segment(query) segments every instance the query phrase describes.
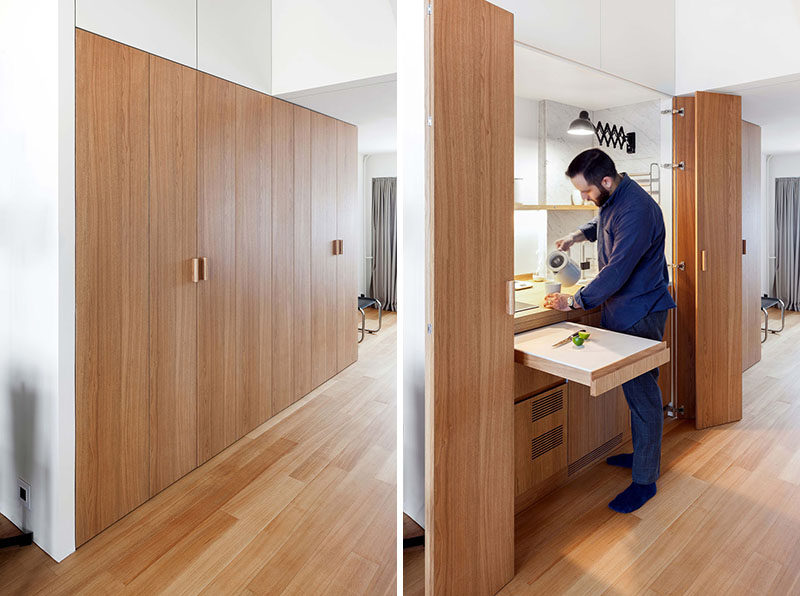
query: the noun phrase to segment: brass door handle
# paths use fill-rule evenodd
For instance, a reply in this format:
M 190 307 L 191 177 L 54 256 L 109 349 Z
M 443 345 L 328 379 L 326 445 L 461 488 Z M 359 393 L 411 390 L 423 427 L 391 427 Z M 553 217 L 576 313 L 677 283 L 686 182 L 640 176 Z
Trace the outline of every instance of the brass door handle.
M 513 316 L 515 313 L 515 285 L 514 280 L 509 280 L 511 281 L 507 281 L 507 314 Z
M 332 241 L 332 254 L 335 255 L 339 255 L 343 254 L 343 240 L 339 239 Z
M 701 254 L 701 271 L 706 271 L 707 269 L 707 262 L 706 251 L 702 249 Z
M 200 280 L 200 258 L 191 258 L 192 268 L 192 281 L 197 284 Z
M 195 284 L 200 282 L 208 279 L 207 274 L 208 270 L 207 257 L 196 257 L 191 259 L 192 265 L 192 280 Z

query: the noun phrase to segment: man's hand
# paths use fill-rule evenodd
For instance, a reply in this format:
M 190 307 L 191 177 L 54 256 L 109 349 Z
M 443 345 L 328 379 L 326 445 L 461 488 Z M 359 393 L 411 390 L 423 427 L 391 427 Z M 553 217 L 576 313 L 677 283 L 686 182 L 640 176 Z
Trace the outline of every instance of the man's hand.
M 555 245 L 556 249 L 562 251 L 566 252 L 575 242 L 572 233 L 560 239 L 556 240 Z
M 570 295 L 561 293 L 555 293 L 546 295 L 543 303 L 544 307 L 562 311 L 568 311 L 573 310 L 568 306 L 567 300 Z
M 579 231 L 571 233 L 555 242 L 556 249 L 562 251 L 566 251 L 577 242 L 582 242 L 586 240 L 585 236 L 579 229 Z

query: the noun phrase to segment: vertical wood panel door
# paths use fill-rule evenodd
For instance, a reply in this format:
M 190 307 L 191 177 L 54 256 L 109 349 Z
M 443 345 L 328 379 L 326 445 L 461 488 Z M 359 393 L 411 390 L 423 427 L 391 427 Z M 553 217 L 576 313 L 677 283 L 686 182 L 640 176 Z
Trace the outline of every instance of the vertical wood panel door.
M 197 288 L 192 278 L 192 260 L 197 254 L 197 141 L 196 137 L 197 89 L 196 71 L 161 58 L 150 56 L 150 389 L 150 496 L 155 494 L 197 466 Z
M 494 594 L 514 576 L 514 514 L 513 317 L 507 313 L 508 282 L 513 279 L 513 160 L 514 150 L 513 15 L 483 0 L 433 0 L 433 14 L 428 21 L 427 94 L 434 126 L 428 128 L 427 262 L 428 266 L 426 312 L 431 333 L 426 336 L 426 594 Z
M 699 91 L 696 95 L 696 200 L 697 270 L 696 363 L 697 369 L 696 426 L 700 428 L 741 420 L 742 412 L 742 255 L 742 177 L 741 158 L 742 154 L 741 97 Z
M 312 282 L 311 286 L 312 372 L 312 386 L 317 387 L 337 373 L 337 306 L 336 257 L 333 253 L 333 242 L 337 237 L 336 219 L 337 165 L 337 134 L 336 121 L 328 117 L 311 112 L 311 244 Z
M 312 381 L 311 282 L 312 241 L 311 236 L 311 111 L 297 106 L 293 106 L 293 152 L 294 200 L 293 204 L 294 224 L 293 234 L 294 250 L 293 358 L 294 402 L 307 394 L 313 389 Z
M 273 173 L 271 154 L 273 99 L 260 93 L 236 85 L 235 230 L 235 274 L 230 283 L 235 286 L 236 306 L 235 390 L 236 418 L 235 433 L 232 437 L 226 436 L 228 443 L 239 438 L 272 416 L 271 389 L 273 370 L 271 357 L 272 327 L 272 287 L 271 241 L 272 203 L 271 180 Z M 216 284 L 216 278 L 207 283 Z
M 754 124 L 742 121 L 742 234 L 745 248 L 742 260 L 742 370 L 746 370 L 761 360 L 761 331 L 762 319 L 760 305 L 761 271 L 760 249 L 761 225 L 760 199 L 761 187 L 761 128 Z
M 275 414 L 294 402 L 294 333 L 295 326 L 294 299 L 294 179 L 294 107 L 289 103 L 274 99 L 273 106 L 273 134 L 272 143 L 273 165 L 272 187 L 273 199 L 272 222 L 272 245 L 273 299 L 271 348 L 273 368 L 272 397 L 272 409 Z
M 236 276 L 235 263 L 236 114 L 236 87 L 232 83 L 198 72 L 198 253 L 207 259 L 207 279 L 198 284 L 198 463 L 203 463 L 232 443 L 236 439 L 235 322 Z
M 149 380 L 148 336 L 148 151 L 149 55 L 77 29 L 76 36 L 76 458 L 76 544 L 82 544 L 149 498 L 148 384 Z
M 674 296 L 677 306 L 675 318 L 676 328 L 674 335 L 675 349 L 675 365 L 677 369 L 675 393 L 676 406 L 684 408 L 684 417 L 694 418 L 695 412 L 696 378 L 695 374 L 696 360 L 695 332 L 696 267 L 696 244 L 695 181 L 696 177 L 695 154 L 695 97 L 678 97 L 673 100 L 674 109 L 684 109 L 684 116 L 675 116 L 673 120 L 673 163 L 685 162 L 684 170 L 675 169 L 673 176 L 674 201 L 673 246 L 674 263 L 685 263 L 685 269 L 673 269 Z
M 336 260 L 337 268 L 337 372 L 356 362 L 358 355 L 358 274 L 359 255 L 356 244 L 358 220 L 357 215 L 357 150 L 358 140 L 356 127 L 343 122 L 337 122 L 337 238 L 342 240 L 342 254 L 338 255 Z

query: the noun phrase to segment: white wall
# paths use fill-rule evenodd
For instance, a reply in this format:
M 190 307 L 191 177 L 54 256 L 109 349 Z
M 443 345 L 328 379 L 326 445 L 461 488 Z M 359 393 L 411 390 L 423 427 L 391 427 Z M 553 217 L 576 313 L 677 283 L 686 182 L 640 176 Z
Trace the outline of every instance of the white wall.
M 396 61 L 397 44 L 396 22 L 391 3 L 387 0 L 303 0 L 272 0 L 272 44 L 273 48 L 272 87 L 275 94 L 279 94 L 381 76 L 397 72 Z
M 401 206 L 398 211 L 398 235 L 400 246 L 398 262 L 398 359 L 398 391 L 401 398 L 402 428 L 398 428 L 398 436 L 403 438 L 402 475 L 397 481 L 403 496 L 403 510 L 424 528 L 425 500 L 424 480 L 425 342 L 425 237 L 425 178 L 424 33 L 425 15 L 417 2 L 400 2 L 398 6 L 398 28 L 402 33 L 403 43 L 398 45 L 398 199 Z
M 782 76 L 800 72 L 800 0 L 767 0 L 756 2 L 749 0 L 675 0 L 676 12 L 676 93 L 682 94 Z
M 382 177 L 397 177 L 397 153 L 359 154 L 359 212 L 362 217 L 359 238 L 360 252 L 361 258 L 359 262 L 359 292 L 368 295 L 372 261 L 366 259 L 372 255 L 372 179 Z
M 762 244 L 761 248 L 763 257 L 764 271 L 762 278 L 762 293 L 772 294 L 775 266 L 775 260 L 768 257 L 775 255 L 775 179 L 781 177 L 800 177 L 800 153 L 766 156 L 762 163 L 766 166 L 766 175 L 762 175 L 765 186 L 763 200 L 762 216 L 763 226 Z
M 74 3 L 70 0 L 31 0 L 0 3 L 0 124 L 0 277 L 3 281 L 0 290 L 0 512 L 17 524 L 33 531 L 35 542 L 58 561 L 74 550 Z M 24 510 L 17 498 L 17 478 L 21 475 L 31 486 L 31 511 Z

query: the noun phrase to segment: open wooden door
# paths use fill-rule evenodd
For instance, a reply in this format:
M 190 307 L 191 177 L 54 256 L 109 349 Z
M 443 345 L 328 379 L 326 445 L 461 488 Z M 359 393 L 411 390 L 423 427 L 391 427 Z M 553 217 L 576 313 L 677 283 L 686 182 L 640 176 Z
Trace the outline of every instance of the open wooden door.
M 742 258 L 742 241 L 741 96 L 696 92 L 696 230 L 697 240 L 696 357 L 697 385 L 695 417 L 698 429 L 739 420 L 742 415 Z
M 494 594 L 514 576 L 514 402 L 513 304 L 508 314 L 508 284 L 513 278 L 513 150 L 514 146 L 513 15 L 483 0 L 433 0 L 427 28 L 427 94 L 429 121 L 427 145 L 427 242 L 426 443 L 426 594 Z
M 674 297 L 677 305 L 675 320 L 677 325 L 674 334 L 676 377 L 675 398 L 676 409 L 680 416 L 694 419 L 695 411 L 696 377 L 695 332 L 696 263 L 695 162 L 695 97 L 678 97 L 673 100 L 673 110 L 683 110 L 682 114 L 676 114 L 673 121 L 673 160 L 675 164 L 683 164 L 682 168 L 673 169 L 674 214 L 673 219 L 673 261 L 680 266 L 673 270 Z
M 683 111 L 675 116 L 673 131 L 675 172 L 675 262 L 681 264 L 675 273 L 677 323 L 674 336 L 678 374 L 676 391 L 678 411 L 684 417 L 695 418 L 698 429 L 742 419 L 742 143 L 741 98 L 737 96 L 697 91 L 694 97 L 674 98 L 674 109 Z

